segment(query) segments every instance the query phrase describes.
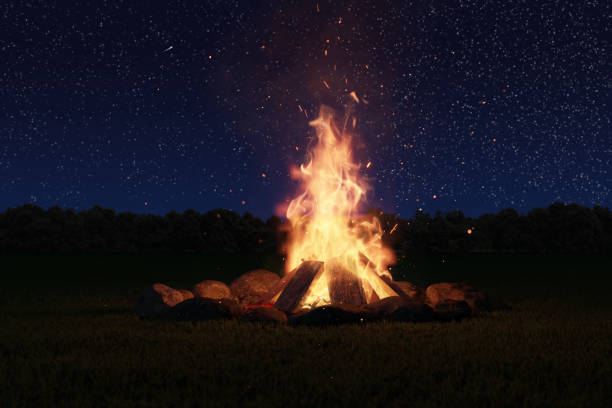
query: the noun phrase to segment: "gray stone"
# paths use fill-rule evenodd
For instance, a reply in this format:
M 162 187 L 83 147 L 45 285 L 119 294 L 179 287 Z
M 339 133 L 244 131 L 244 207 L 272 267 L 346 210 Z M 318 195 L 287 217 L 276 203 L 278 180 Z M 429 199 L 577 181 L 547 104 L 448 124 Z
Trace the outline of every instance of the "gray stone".
M 133 308 L 134 312 L 141 317 L 161 317 L 172 307 L 184 300 L 184 294 L 179 291 L 160 283 L 156 283 L 150 288 L 144 291 L 136 304 Z
M 234 300 L 224 299 L 194 298 L 180 303 L 173 307 L 166 313 L 166 317 L 180 321 L 202 321 L 229 318 L 235 318 L 239 316 L 241 312 L 241 308 Z
M 364 305 L 363 310 L 369 315 L 373 317 L 380 318 L 387 318 L 397 309 L 405 305 L 411 301 L 403 297 L 399 296 L 392 296 Z
M 464 283 L 457 283 L 443 282 L 430 285 L 426 290 L 427 303 L 435 309 L 438 304 L 450 301 L 465 301 L 470 308 L 473 314 L 508 308 L 503 302 L 495 301 L 491 300 L 488 296 L 483 293 Z
M 412 283 L 404 281 L 391 281 L 390 284 L 391 288 L 397 292 L 399 296 L 405 297 L 413 301 L 424 303 L 425 301 L 425 291 L 421 288 Z
M 183 301 L 186 300 L 194 298 L 194 294 L 190 291 L 185 289 L 177 289 L 182 295 L 183 297 Z
M 252 304 L 260 300 L 262 296 L 268 293 L 281 278 L 275 273 L 261 269 L 252 271 L 248 272 L 231 282 L 229 286 L 233 295 L 236 297 L 241 304 Z
M 260 322 L 281 323 L 283 324 L 288 322 L 287 315 L 282 311 L 275 308 L 269 307 L 257 307 L 253 308 L 249 308 L 246 312 L 242 317 L 242 320 L 247 321 Z
M 197 283 L 193 286 L 192 291 L 195 297 L 198 297 L 214 299 L 235 299 L 229 287 L 224 283 L 219 281 L 211 280 L 204 280 L 204 281 Z
M 470 307 L 466 301 L 446 300 L 448 301 L 437 303 L 433 309 L 435 316 L 436 320 L 443 321 L 458 321 L 463 319 L 472 315 L 472 311 Z
M 389 320 L 408 322 L 427 322 L 435 320 L 435 314 L 432 308 L 426 304 L 422 303 L 411 302 L 409 301 L 404 304 L 393 311 L 389 317 Z

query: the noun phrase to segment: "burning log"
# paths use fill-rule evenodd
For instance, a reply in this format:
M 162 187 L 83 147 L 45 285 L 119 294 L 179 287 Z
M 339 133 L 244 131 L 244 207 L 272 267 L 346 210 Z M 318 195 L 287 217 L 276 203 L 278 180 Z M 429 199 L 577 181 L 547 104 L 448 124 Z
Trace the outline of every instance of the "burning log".
M 323 263 L 316 261 L 305 261 L 292 273 L 289 281 L 279 296 L 275 303 L 275 307 L 286 312 L 293 312 L 298 307 L 305 297 L 315 278 L 323 272 Z
M 366 298 L 365 291 L 362 283 L 362 279 L 344 267 L 340 262 L 332 260 L 325 265 L 325 270 L 327 277 L 328 288 L 331 304 L 340 304 L 361 305 L 367 303 Z
M 259 300 L 258 304 L 268 303 L 287 313 L 294 313 L 319 306 L 334 304 L 339 304 L 359 306 L 378 301 L 385 298 L 399 295 L 367 264 L 356 265 L 350 262 L 348 267 L 338 258 L 326 262 L 312 261 L 305 261 L 298 267 L 281 279 L 274 288 Z

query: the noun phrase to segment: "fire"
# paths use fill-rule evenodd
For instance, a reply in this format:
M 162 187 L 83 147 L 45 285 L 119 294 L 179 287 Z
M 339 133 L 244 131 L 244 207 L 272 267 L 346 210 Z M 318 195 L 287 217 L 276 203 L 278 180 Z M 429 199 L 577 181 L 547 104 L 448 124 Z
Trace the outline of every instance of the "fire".
M 342 123 L 338 121 L 333 110 L 323 106 L 317 119 L 310 122 L 317 135 L 317 142 L 310 152 L 309 162 L 291 170 L 292 177 L 300 181 L 301 193 L 290 202 L 286 215 L 290 226 L 286 268 L 288 276 L 305 261 L 321 261 L 325 266 L 312 282 L 301 306 L 330 303 L 330 289 L 338 274 L 351 275 L 342 279 L 361 283 L 361 290 L 368 302 L 396 294 L 380 277 L 390 277 L 387 267 L 395 261 L 393 252 L 384 246 L 382 240 L 382 229 L 378 219 L 365 217 L 360 214 L 366 195 L 370 188 L 365 178 L 360 175 L 360 165 L 355 162 L 352 149 L 353 135 L 347 130 L 348 116 Z

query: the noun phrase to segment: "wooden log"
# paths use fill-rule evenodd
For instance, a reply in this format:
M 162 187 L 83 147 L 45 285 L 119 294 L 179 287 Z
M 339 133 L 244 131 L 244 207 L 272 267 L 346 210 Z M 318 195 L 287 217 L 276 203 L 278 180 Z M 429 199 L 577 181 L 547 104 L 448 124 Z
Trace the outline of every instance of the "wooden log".
M 341 263 L 331 260 L 325 264 L 325 274 L 327 275 L 330 300 L 332 304 L 362 305 L 367 303 L 365 292 L 360 278 L 354 273 L 345 268 Z
M 360 252 L 359 254 L 360 258 L 360 263 L 362 263 L 364 270 L 363 275 L 364 279 L 370 284 L 374 292 L 379 299 L 383 299 L 387 297 L 394 296 L 398 296 L 397 292 L 392 289 L 377 273 L 374 268 L 374 264 L 371 262 L 367 256 Z
M 293 270 L 285 275 L 265 294 L 259 299 L 257 303 L 270 303 L 274 304 L 283 290 L 291 279 L 299 267 Z
M 362 283 L 364 290 L 367 302 L 367 303 L 371 303 L 379 301 L 380 299 L 378 295 L 371 285 L 367 280 L 362 279 Z
M 311 284 L 318 274 L 323 271 L 323 263 L 318 261 L 304 261 L 297 269 L 284 288 L 275 303 L 275 307 L 288 313 L 294 312 L 301 302 L 308 290 Z

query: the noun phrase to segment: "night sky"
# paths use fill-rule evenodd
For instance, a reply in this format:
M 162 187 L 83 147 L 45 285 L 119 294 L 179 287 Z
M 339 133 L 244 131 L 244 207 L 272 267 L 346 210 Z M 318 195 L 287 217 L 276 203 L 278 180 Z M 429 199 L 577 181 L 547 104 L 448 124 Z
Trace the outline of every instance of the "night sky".
M 612 9 L 609 1 L 353 1 L 213 2 L 179 1 L 114 1 L 68 2 L 7 0 L 0 3 L 0 210 L 27 203 L 83 210 L 98 205 L 122 211 L 163 214 L 172 209 L 205 211 L 220 207 L 267 217 L 294 195 L 296 186 L 289 176 L 289 166 L 302 163 L 315 134 L 308 124 L 323 102 L 342 113 L 352 91 L 368 102 L 356 106 L 358 141 L 355 154 L 361 163 L 372 162 L 364 171 L 374 188 L 368 204 L 409 218 L 419 208 L 429 212 L 459 209 L 472 216 L 512 207 L 522 212 L 557 201 L 612 207 L 611 46 Z

